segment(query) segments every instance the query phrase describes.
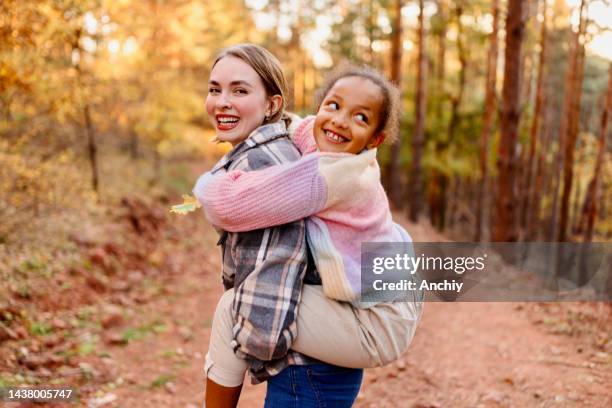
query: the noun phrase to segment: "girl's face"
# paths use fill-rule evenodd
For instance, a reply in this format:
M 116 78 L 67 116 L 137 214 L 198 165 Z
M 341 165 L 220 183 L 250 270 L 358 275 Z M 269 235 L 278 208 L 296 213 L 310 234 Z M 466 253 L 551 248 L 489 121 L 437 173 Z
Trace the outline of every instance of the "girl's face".
M 375 147 L 383 141 L 382 132 L 375 134 L 377 128 L 379 124 L 379 117 L 383 101 L 383 97 L 380 88 L 368 79 L 356 76 L 340 78 L 328 92 L 320 106 L 315 119 L 314 128 L 314 135 L 317 145 L 322 152 L 340 152 L 357 154 L 367 147 L 371 148 Z
M 234 146 L 246 139 L 252 131 L 263 124 L 266 114 L 270 114 L 274 104 L 272 100 L 268 98 L 262 80 L 254 69 L 241 59 L 231 56 L 226 56 L 217 62 L 210 75 L 208 95 L 206 99 L 206 110 L 210 120 L 216 130 L 218 140 L 230 143 Z

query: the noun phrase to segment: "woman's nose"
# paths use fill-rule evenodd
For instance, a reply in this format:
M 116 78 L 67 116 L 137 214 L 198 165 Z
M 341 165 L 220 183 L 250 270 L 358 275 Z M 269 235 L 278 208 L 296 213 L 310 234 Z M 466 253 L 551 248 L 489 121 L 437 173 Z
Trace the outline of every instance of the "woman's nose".
M 221 108 L 230 108 L 232 107 L 231 102 L 227 94 L 223 93 L 221 93 L 217 99 L 216 107 Z

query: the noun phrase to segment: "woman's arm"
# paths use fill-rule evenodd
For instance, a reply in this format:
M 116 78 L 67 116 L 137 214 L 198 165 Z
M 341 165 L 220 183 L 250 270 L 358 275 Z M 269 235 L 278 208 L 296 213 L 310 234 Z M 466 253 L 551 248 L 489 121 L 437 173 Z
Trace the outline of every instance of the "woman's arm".
M 291 163 L 271 167 L 261 170 L 249 172 L 239 171 L 202 175 L 197 182 L 193 192 L 202 205 L 209 221 L 214 225 L 231 232 L 247 231 L 289 223 L 317 213 L 325 204 L 327 195 L 325 181 L 318 171 L 318 154 L 313 154 Z

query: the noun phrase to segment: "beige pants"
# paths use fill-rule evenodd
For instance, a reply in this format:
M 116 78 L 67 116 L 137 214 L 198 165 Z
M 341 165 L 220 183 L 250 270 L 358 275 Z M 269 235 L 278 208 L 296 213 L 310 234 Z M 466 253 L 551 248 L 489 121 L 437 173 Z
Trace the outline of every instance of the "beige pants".
M 326 297 L 323 293 L 321 286 L 305 285 L 298 311 L 297 328 L 297 337 L 292 349 L 315 359 L 334 365 L 352 368 L 367 368 L 385 365 L 397 359 L 408 347 L 414 335 L 422 309 L 422 303 L 412 302 L 382 303 L 367 309 L 358 309 L 347 303 L 335 301 Z M 223 294 L 217 306 L 213 321 L 209 349 L 206 356 L 205 369 L 208 378 L 221 385 L 228 387 L 234 387 L 242 384 L 247 367 L 246 362 L 235 355 L 231 346 L 233 321 L 231 311 L 231 305 L 234 295 L 233 289 Z

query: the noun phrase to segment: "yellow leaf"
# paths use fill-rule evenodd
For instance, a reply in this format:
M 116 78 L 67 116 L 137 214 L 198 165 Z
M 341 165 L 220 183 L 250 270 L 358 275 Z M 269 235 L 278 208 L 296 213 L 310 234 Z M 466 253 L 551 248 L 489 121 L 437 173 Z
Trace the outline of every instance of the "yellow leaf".
M 183 203 L 171 206 L 170 212 L 183 215 L 192 212 L 201 207 L 201 205 L 195 197 L 188 195 L 182 195 Z

